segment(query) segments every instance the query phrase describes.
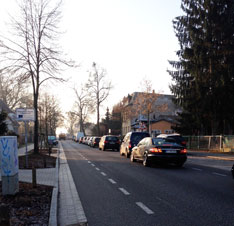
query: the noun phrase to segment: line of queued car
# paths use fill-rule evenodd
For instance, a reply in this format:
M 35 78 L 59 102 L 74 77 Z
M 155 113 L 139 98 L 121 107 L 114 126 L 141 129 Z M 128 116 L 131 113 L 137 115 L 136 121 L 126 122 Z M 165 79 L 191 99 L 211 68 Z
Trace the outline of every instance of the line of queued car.
M 79 143 L 88 145 L 92 147 L 96 147 L 103 151 L 108 150 L 115 150 L 119 151 L 121 156 L 125 156 L 131 160 L 131 162 L 142 161 L 144 166 L 149 166 L 153 163 L 162 164 L 173 164 L 179 167 L 183 166 L 187 159 L 186 143 L 182 136 L 178 134 L 161 134 L 154 138 L 152 138 L 148 132 L 130 132 L 125 135 L 121 143 L 120 137 L 113 135 L 105 135 L 101 137 L 80 137 Z

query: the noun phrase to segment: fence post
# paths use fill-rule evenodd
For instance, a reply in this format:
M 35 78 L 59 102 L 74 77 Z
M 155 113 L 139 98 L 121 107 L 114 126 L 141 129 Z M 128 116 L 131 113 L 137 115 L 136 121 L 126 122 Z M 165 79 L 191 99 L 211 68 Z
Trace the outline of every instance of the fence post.
M 211 136 L 209 136 L 208 146 L 208 150 L 210 150 L 211 146 Z
M 200 137 L 198 135 L 198 143 L 197 146 L 199 150 L 200 148 Z
M 222 142 L 223 138 L 222 140 L 222 135 L 220 135 L 220 152 L 222 148 Z

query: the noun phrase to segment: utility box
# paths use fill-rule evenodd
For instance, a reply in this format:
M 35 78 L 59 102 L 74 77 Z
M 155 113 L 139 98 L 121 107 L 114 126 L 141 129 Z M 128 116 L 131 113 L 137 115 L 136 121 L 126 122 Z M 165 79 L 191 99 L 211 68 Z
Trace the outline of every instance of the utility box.
M 19 190 L 19 178 L 18 174 L 19 168 L 18 156 L 17 137 L 15 136 L 3 136 L 1 137 L 0 138 L 0 166 L 1 170 L 2 186 L 2 195 L 12 195 L 16 194 Z

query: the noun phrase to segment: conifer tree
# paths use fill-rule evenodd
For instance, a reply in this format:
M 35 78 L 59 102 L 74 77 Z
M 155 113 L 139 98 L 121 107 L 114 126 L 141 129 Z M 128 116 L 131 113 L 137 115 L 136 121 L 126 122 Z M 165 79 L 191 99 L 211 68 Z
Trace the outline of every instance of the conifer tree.
M 182 0 L 181 7 L 185 14 L 174 19 L 173 24 L 176 35 L 180 44 L 180 50 L 177 51 L 178 61 L 169 61 L 174 70 L 168 71 L 174 81 L 170 88 L 175 97 L 176 103 L 182 107 L 183 112 L 180 116 L 180 120 L 179 130 L 191 134 L 213 134 L 230 133 L 234 128 L 234 107 L 230 106 L 234 96 L 234 11 L 234 1 L 224 0 L 199 0 L 195 1 L 191 0 Z M 189 127 L 185 122 L 192 123 Z

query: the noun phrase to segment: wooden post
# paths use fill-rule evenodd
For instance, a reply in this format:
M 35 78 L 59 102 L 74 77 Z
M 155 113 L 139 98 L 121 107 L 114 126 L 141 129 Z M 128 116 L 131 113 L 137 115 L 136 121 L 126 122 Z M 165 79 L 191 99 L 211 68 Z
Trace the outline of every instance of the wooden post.
M 32 184 L 33 188 L 36 188 L 37 187 L 37 183 L 36 172 L 36 168 L 34 167 L 32 167 Z

